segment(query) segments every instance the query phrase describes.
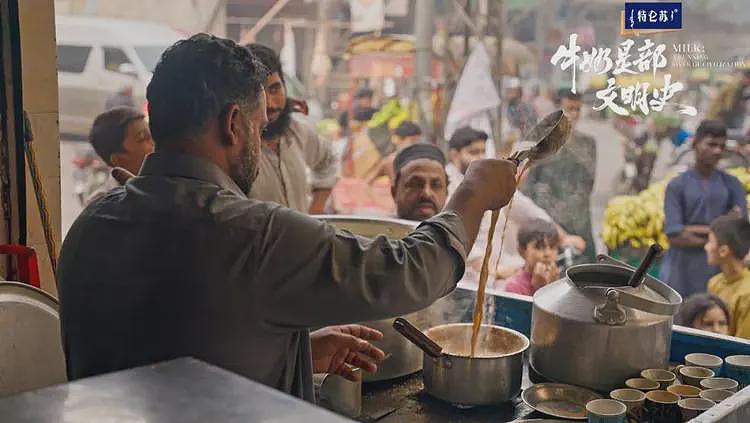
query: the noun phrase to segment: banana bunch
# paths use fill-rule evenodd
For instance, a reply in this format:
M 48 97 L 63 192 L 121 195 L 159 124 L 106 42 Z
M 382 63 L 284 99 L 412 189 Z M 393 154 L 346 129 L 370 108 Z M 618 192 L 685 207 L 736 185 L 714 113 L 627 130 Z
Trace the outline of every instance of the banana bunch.
M 659 243 L 665 250 L 669 246 L 668 241 L 663 229 L 664 221 L 664 195 L 668 182 L 677 174 L 672 174 L 663 180 L 651 185 L 645 190 L 636 195 L 614 197 L 610 200 L 604 213 L 603 230 L 602 234 L 604 243 L 610 250 L 627 244 L 634 248 L 646 247 L 654 243 Z M 739 179 L 748 195 L 748 202 L 750 205 L 750 172 L 745 168 L 734 168 L 726 171 Z
M 376 112 L 367 124 L 368 128 L 376 128 L 387 124 L 389 130 L 393 130 L 399 126 L 402 122 L 409 120 L 416 120 L 416 104 L 412 103 L 406 106 L 402 106 L 400 102 L 397 98 L 391 98 Z

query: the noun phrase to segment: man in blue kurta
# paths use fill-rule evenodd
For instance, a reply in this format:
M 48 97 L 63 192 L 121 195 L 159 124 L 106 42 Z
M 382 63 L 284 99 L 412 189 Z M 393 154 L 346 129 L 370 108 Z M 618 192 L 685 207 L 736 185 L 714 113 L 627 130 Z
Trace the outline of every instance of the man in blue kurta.
M 670 243 L 670 248 L 665 257 L 661 270 L 661 278 L 680 293 L 684 297 L 706 291 L 707 282 L 710 277 L 718 273 L 718 269 L 708 266 L 704 247 L 708 236 L 710 223 L 718 217 L 729 213 L 747 217 L 746 193 L 738 179 L 716 168 L 726 148 L 726 128 L 721 122 L 708 120 L 702 122 L 696 131 L 694 142 L 695 156 L 695 166 L 674 178 L 666 188 L 664 208 L 665 216 L 664 229 Z

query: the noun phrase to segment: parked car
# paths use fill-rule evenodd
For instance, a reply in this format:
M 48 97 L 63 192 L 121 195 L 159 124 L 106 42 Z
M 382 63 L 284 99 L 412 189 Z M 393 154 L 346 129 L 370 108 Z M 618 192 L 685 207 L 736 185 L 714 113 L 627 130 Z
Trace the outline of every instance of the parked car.
M 69 138 L 85 138 L 96 116 L 105 110 L 105 102 L 125 90 L 132 90 L 133 105 L 145 111 L 145 91 L 155 66 L 164 50 L 178 40 L 184 38 L 182 34 L 166 26 L 149 22 L 108 18 L 88 17 L 56 16 L 56 24 L 59 100 L 60 133 Z

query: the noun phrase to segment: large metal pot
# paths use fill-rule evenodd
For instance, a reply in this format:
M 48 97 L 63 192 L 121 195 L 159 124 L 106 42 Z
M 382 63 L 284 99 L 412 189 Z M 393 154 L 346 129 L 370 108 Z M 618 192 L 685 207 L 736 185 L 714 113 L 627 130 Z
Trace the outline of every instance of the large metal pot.
M 379 330 L 384 334 L 383 340 L 372 343 L 389 355 L 388 359 L 381 363 L 376 373 L 363 373 L 363 380 L 367 382 L 387 380 L 411 374 L 422 369 L 422 353 L 420 349 L 398 334 L 392 327 L 394 318 L 364 322 L 363 325 Z M 416 229 L 418 222 L 393 219 L 334 215 L 314 216 L 340 229 L 347 230 L 355 234 L 370 237 L 382 235 L 398 239 L 405 237 Z M 425 329 L 431 326 L 432 317 L 429 308 L 404 316 L 421 329 Z
M 663 283 L 648 275 L 635 287 L 628 285 L 635 269 L 607 256 L 599 256 L 599 263 L 574 266 L 566 270 L 566 277 L 542 288 L 535 293 L 531 327 L 530 365 L 534 373 L 549 381 L 572 384 L 604 392 L 620 387 L 626 379 L 637 376 L 644 368 L 667 368 L 669 358 L 673 316 L 677 311 L 682 300 L 678 293 Z
M 522 334 L 513 330 L 493 325 L 482 325 L 480 332 L 476 357 L 470 357 L 470 349 L 472 324 L 448 324 L 434 327 L 423 333 L 403 319 L 396 319 L 394 326 L 399 332 L 424 351 L 424 368 L 422 373 L 425 390 L 429 395 L 453 404 L 468 406 L 475 406 L 497 404 L 509 401 L 520 393 L 523 373 L 523 353 L 529 348 L 529 340 Z

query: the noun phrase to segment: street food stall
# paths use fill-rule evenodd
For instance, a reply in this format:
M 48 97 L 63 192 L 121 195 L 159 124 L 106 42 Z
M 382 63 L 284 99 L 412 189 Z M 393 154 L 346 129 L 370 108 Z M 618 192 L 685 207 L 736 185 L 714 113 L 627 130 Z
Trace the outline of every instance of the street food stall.
M 488 319 L 478 329 L 478 354 L 466 352 L 469 316 L 451 297 L 473 294 L 461 288 L 426 311 L 367 324 L 383 328 L 386 336 L 381 345 L 388 353 L 379 372 L 362 384 L 338 385 L 339 395 L 328 396 L 328 405 L 334 409 L 353 386 L 353 406 L 341 412 L 364 422 L 429 421 L 495 422 L 548 417 L 580 419 L 587 400 L 607 395 L 612 388 L 631 385 L 627 379 L 643 375 L 641 382 L 655 381 L 665 387 L 679 377 L 684 383 L 707 388 L 708 374 L 728 376 L 717 383 L 735 382 L 723 398 L 712 396 L 718 403 L 699 416 L 699 422 L 747 422 L 750 416 L 750 341 L 672 326 L 672 316 L 682 300 L 673 290 L 645 272 L 645 264 L 635 269 L 603 255 L 598 263 L 571 267 L 563 278 L 539 290 L 533 298 L 487 291 Z M 345 418 L 197 360 L 187 358 L 60 384 L 51 370 L 37 387 L 24 386 L 23 392 L 0 398 L 1 421 L 123 421 L 184 422 L 227 421 L 344 422 Z M 26 108 L 38 135 L 40 159 L 58 161 L 55 97 L 43 98 L 47 87 L 54 92 L 54 77 L 37 81 L 25 74 L 20 78 L 22 48 L 39 54 L 25 54 L 24 72 L 32 72 L 28 60 L 40 61 L 51 72 L 54 43 L 50 24 L 44 33 L 37 25 L 53 23 L 52 1 L 24 11 L 27 26 L 21 28 L 21 39 L 13 37 L 13 48 L 2 42 L 3 70 L 14 75 L 4 80 L 3 94 L 14 101 L 3 104 L 3 129 L 13 128 L 2 137 L 10 148 L 12 197 L 12 236 L 23 241 L 30 226 L 28 241 L 50 249 L 39 284 L 49 295 L 28 284 L 0 283 L 1 329 L 32 334 L 57 348 L 61 348 L 54 274 L 55 243 L 46 214 L 59 215 L 59 200 L 51 213 L 43 201 L 29 202 L 40 218 L 27 226 L 24 150 L 31 141 L 23 117 Z M 336 216 L 325 218 L 335 226 L 368 236 L 384 234 L 397 240 L 414 229 L 414 222 Z M 28 320 L 7 318 L 9 303 L 42 313 L 47 332 L 30 329 Z M 17 345 L 4 336 L 0 370 L 13 360 L 44 369 L 32 356 L 19 354 Z M 19 1 L 3 3 L 0 13 L 3 32 L 19 23 L 7 21 L 9 7 L 17 16 Z M 661 401 L 658 405 L 645 405 L 648 413 L 676 411 L 676 402 Z M 39 47 L 26 38 L 31 32 L 47 39 Z M 60 350 L 49 351 L 57 360 L 56 372 L 63 373 Z M 51 187 L 59 181 L 59 174 L 41 175 Z M 325 395 L 326 378 L 321 378 L 319 395 Z M 20 96 L 20 82 L 27 88 L 25 98 Z M 7 373 L 0 372 L 0 382 L 8 383 Z M 702 353 L 702 359 L 690 358 L 689 353 Z M 34 104 L 35 97 L 53 104 Z M 37 301 L 29 301 L 31 291 L 37 294 Z M 414 346 L 400 338 L 406 333 Z M 31 178 L 42 179 L 31 170 Z M 59 186 L 52 197 L 59 198 Z M 13 63 L 11 73 L 5 63 Z
M 446 393 L 435 389 L 435 383 L 458 366 L 455 356 L 446 367 L 445 352 L 433 359 L 426 349 L 423 358 L 424 370 L 415 372 L 405 371 L 368 381 L 354 389 L 361 390 L 359 414 L 349 416 L 363 422 L 431 421 L 500 422 L 518 419 L 586 419 L 586 400 L 608 397 L 610 391 L 631 385 L 629 379 L 652 373 L 657 369 L 671 374 L 689 385 L 689 374 L 679 367 L 689 354 L 718 356 L 722 363 L 711 371 L 717 376 L 742 379 L 745 358 L 735 357 L 750 355 L 750 341 L 672 325 L 672 317 L 681 303 L 680 295 L 645 271 L 648 266 L 638 269 L 606 256 L 600 256 L 598 263 L 572 267 L 562 279 L 539 290 L 533 298 L 492 290 L 487 291 L 490 312 L 485 324 L 514 331 L 529 339 L 527 344 L 506 343 L 512 348 L 502 357 L 509 357 L 521 351 L 523 358 L 522 371 L 517 374 L 501 366 L 488 371 L 489 379 L 476 375 L 475 384 L 467 383 L 460 388 L 471 398 L 490 388 L 492 378 L 500 381 L 517 380 L 518 387 L 509 398 L 488 404 L 458 404 L 446 399 Z M 453 310 L 452 295 L 473 295 L 472 291 L 458 288 L 456 292 L 427 309 L 423 320 L 413 322 L 439 345 L 447 346 L 446 339 L 434 331 L 472 321 L 470 310 Z M 332 216 L 325 218 L 335 225 L 367 236 L 379 233 L 397 237 L 408 233 L 410 226 L 403 221 Z M 727 398 L 701 415 L 701 422 L 743 422 L 750 418 L 750 387 Z M 398 334 L 380 322 L 378 327 L 384 330 L 386 337 L 380 347 L 389 353 L 389 345 L 396 343 Z M 414 353 L 399 346 L 401 353 L 387 360 L 410 360 Z M 633 288 L 630 281 L 639 270 L 643 281 Z M 446 320 L 446 316 L 462 316 L 455 320 Z M 749 382 L 739 382 L 740 389 Z M 480 357 L 473 360 L 492 360 Z

